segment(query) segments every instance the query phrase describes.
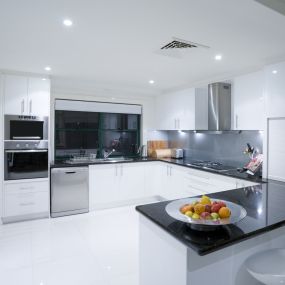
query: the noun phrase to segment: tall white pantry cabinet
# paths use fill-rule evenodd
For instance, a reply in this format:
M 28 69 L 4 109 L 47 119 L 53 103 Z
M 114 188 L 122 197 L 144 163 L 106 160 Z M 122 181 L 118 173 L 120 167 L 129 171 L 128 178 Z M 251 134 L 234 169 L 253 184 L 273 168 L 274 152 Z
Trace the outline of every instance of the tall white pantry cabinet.
M 1 164 L 0 168 L 1 172 L 1 218 L 2 222 L 11 222 L 42 217 L 49 217 L 50 208 L 49 197 L 49 178 L 31 179 L 4 181 L 4 119 L 5 114 L 14 115 L 49 116 L 50 112 L 50 79 L 42 76 L 33 76 L 24 74 L 12 73 L 2 73 L 0 83 L 1 87 L 0 91 L 1 99 L 1 129 Z

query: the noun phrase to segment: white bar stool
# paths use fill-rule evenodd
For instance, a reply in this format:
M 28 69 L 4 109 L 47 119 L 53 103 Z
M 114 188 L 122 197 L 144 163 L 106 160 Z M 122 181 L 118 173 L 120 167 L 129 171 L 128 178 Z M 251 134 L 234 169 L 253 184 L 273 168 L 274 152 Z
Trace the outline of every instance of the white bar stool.
M 246 267 L 249 273 L 257 280 L 264 284 L 269 285 L 285 284 L 285 249 L 269 249 L 255 254 L 249 257 L 245 262 Z

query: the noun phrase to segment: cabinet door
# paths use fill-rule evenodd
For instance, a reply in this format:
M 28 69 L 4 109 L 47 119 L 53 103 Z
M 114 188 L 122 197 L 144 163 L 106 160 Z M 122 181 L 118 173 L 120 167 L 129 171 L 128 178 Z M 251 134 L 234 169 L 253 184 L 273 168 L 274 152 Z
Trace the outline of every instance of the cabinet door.
M 191 130 L 195 129 L 195 89 L 191 88 L 192 89 L 188 89 L 158 96 L 156 100 L 156 107 L 157 111 L 156 114 L 157 128 L 161 130 Z
M 119 183 L 118 174 L 119 176 L 117 165 L 111 164 L 107 165 L 93 165 L 89 166 L 89 199 L 90 210 L 91 210 L 101 205 L 114 202 L 118 200 Z
M 284 97 L 285 91 L 285 62 L 284 62 L 273 65 L 267 66 L 265 69 L 265 79 L 266 85 L 265 89 L 266 99 L 266 105 L 268 113 L 268 117 L 285 117 L 285 95 Z
M 42 78 L 29 78 L 28 83 L 28 94 L 27 113 L 30 115 L 45 116 L 49 116 L 50 110 L 50 80 L 48 79 L 43 80 Z
M 26 77 L 14 75 L 5 75 L 4 90 L 4 98 L 5 102 L 4 103 L 5 105 L 4 110 L 5 114 L 20 115 L 26 114 L 28 113 L 27 108 L 28 80 L 28 78 Z
M 239 130 L 263 130 L 265 127 L 265 114 L 263 78 L 265 77 L 263 71 L 257 72 L 234 78 L 233 90 L 234 104 L 233 103 L 234 113 L 234 129 Z
M 120 183 L 118 195 L 118 200 L 121 201 L 141 198 L 145 196 L 145 191 L 144 193 L 145 185 L 145 164 L 143 163 L 121 163 L 123 164 L 118 164 L 118 174 L 120 177 Z

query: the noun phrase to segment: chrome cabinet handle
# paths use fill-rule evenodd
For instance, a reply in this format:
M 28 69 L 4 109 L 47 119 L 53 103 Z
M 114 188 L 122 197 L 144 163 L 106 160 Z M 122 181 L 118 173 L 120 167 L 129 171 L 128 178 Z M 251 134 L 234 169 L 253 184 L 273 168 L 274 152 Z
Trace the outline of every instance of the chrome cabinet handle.
M 35 203 L 33 202 L 27 202 L 25 203 L 21 203 L 18 205 L 23 206 L 28 206 L 35 205 Z
M 29 186 L 25 187 L 20 187 L 21 191 L 22 190 L 34 189 L 34 186 Z
M 123 165 L 121 165 L 121 176 L 123 176 Z
M 236 115 L 236 129 L 238 129 L 238 115 Z
M 30 100 L 29 105 L 29 113 L 32 114 L 32 100 Z
M 115 165 L 115 176 L 119 175 L 118 174 L 117 171 L 118 173 L 117 165 Z
M 21 102 L 21 114 L 23 114 L 25 110 L 24 109 L 24 98 Z

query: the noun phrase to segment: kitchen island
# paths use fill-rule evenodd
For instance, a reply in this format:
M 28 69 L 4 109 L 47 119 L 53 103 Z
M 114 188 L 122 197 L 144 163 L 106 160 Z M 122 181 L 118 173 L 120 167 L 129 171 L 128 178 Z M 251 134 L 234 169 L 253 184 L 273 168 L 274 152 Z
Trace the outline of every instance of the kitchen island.
M 285 201 L 285 183 L 269 180 L 268 182 L 254 186 L 211 194 L 209 197 L 234 202 L 244 207 L 247 212 L 246 218 L 234 225 L 224 226 L 213 232 L 201 232 L 190 229 L 187 224 L 175 220 L 166 213 L 165 208 L 169 201 L 135 207 L 140 214 L 140 285 L 150 285 L 159 284 L 170 285 L 177 284 L 181 285 L 212 284 L 233 284 L 237 285 L 248 284 L 260 284 L 251 277 L 245 267 L 244 262 L 247 257 L 259 251 L 270 248 L 284 247 L 285 241 L 285 213 L 284 209 Z

